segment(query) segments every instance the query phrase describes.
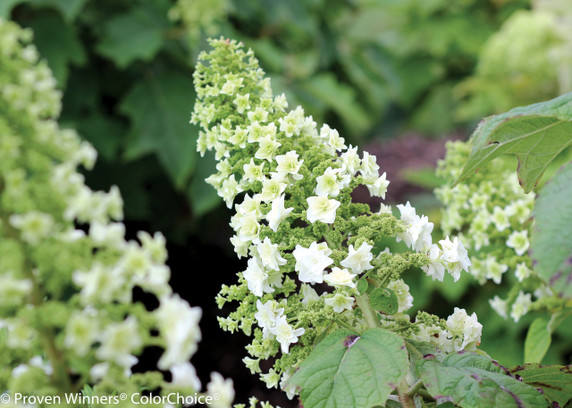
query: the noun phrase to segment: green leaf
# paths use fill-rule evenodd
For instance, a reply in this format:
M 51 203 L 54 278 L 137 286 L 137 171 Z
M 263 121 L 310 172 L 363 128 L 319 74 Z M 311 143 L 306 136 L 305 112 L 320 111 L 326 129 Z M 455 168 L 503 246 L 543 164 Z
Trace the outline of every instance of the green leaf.
M 64 17 L 67 22 L 71 23 L 77 16 L 80 12 L 87 1 L 88 0 L 26 0 L 25 3 L 30 5 L 34 7 L 50 7 L 56 10 Z
M 455 354 L 450 354 L 440 361 L 431 356 L 417 362 L 416 367 L 419 375 L 430 395 L 434 397 L 438 404 L 448 401 L 461 407 L 472 408 L 506 408 L 510 407 L 521 408 L 535 408 L 548 406 L 541 393 L 532 387 L 504 373 L 504 369 L 490 358 L 473 353 L 462 352 Z
M 25 1 L 26 0 L 3 0 L 1 1 L 0 2 L 0 18 L 2 18 L 6 20 L 10 19 L 10 15 L 13 8 L 19 4 Z
M 556 365 L 544 366 L 537 364 L 527 364 L 527 365 L 515 367 L 509 371 L 527 384 L 533 387 L 542 389 L 543 393 L 550 403 L 554 401 L 558 403 L 560 407 L 564 407 L 567 402 L 572 399 L 572 366 L 560 366 Z
M 362 295 L 368 290 L 369 285 L 368 281 L 364 278 L 361 279 L 357 281 L 357 288 L 358 292 Z
M 329 74 L 319 74 L 314 76 L 300 85 L 301 89 L 325 105 L 339 115 L 342 119 L 347 127 L 354 130 L 358 134 L 366 130 L 370 124 L 370 120 L 366 113 L 360 105 L 356 97 L 354 90 L 348 86 L 339 82 L 333 75 Z
M 87 57 L 82 44 L 79 39 L 75 27 L 65 22 L 59 14 L 52 12 L 47 13 L 40 13 L 31 21 L 29 27 L 34 31 L 34 41 L 42 57 L 46 58 L 48 64 L 52 70 L 57 81 L 61 88 L 64 88 L 67 82 L 70 65 L 81 66 L 86 63 Z
M 192 207 L 193 215 L 196 217 L 200 217 L 221 204 L 221 201 L 215 189 L 210 185 L 205 182 L 205 178 L 216 172 L 216 162 L 211 152 L 207 152 L 207 156 L 198 161 L 197 167 L 190 185 L 187 195 Z
M 369 298 L 370 304 L 373 309 L 389 315 L 395 314 L 398 310 L 398 300 L 396 294 L 392 290 L 385 288 L 376 288 L 370 293 Z
M 445 180 L 442 178 L 437 176 L 435 171 L 435 167 L 426 167 L 422 168 L 405 168 L 401 171 L 399 173 L 401 179 L 409 183 L 422 188 L 432 190 L 445 184 Z
M 87 117 L 79 119 L 75 126 L 82 137 L 90 142 L 96 149 L 99 155 L 110 161 L 116 159 L 121 143 L 123 140 L 124 126 L 114 117 L 105 115 L 101 113 L 95 113 Z
M 549 283 L 557 293 L 568 297 L 572 296 L 572 190 L 572 164 L 568 164 L 561 169 L 541 190 L 535 204 L 533 212 L 536 227 L 532 235 L 531 246 L 534 270 Z
M 485 164 L 502 154 L 515 154 L 519 161 L 518 175 L 522 186 L 525 192 L 530 192 L 538 182 L 548 166 L 564 149 L 572 144 L 572 92 L 549 101 L 512 109 L 506 113 L 485 118 L 479 125 L 472 136 L 473 149 L 455 185 L 467 178 Z
M 128 135 L 128 141 L 125 152 L 125 157 L 130 160 L 138 158 L 150 153 L 155 153 L 176 187 L 182 189 L 186 184 L 195 166 L 197 155 L 196 148 L 197 128 L 189 125 L 189 117 L 195 96 L 191 77 L 170 70 L 167 75 L 151 76 L 140 82 L 129 92 L 121 103 L 120 110 L 131 119 L 131 129 Z
M 378 48 L 370 48 L 365 50 L 359 49 L 352 49 L 353 53 L 341 53 L 339 63 L 343 66 L 345 73 L 354 85 L 367 104 L 376 112 L 383 112 L 386 108 L 392 98 L 387 91 L 388 86 L 382 75 L 382 71 L 376 63 L 371 61 L 370 53 L 382 53 Z
M 572 316 L 572 309 L 566 308 L 564 309 L 553 313 L 548 323 L 548 328 L 550 332 L 554 332 L 571 314 Z
M 134 8 L 128 13 L 112 17 L 104 24 L 102 40 L 97 47 L 97 51 L 102 55 L 114 61 L 119 68 L 125 68 L 134 61 L 140 59 L 140 60 L 149 61 L 157 54 L 163 44 L 163 32 L 167 26 L 166 13 L 164 16 L 151 9 L 140 7 L 142 8 Z
M 551 333 L 548 327 L 548 321 L 542 318 L 538 318 L 533 321 L 528 330 L 524 346 L 524 361 L 527 363 L 540 363 L 548 350 L 551 343 Z
M 375 406 L 384 405 L 389 395 L 404 378 L 408 369 L 408 358 L 403 339 L 391 332 L 377 327 L 366 331 L 360 336 L 348 330 L 341 330 L 331 334 L 320 342 L 289 381 L 301 388 L 301 400 L 305 408 L 369 408 Z

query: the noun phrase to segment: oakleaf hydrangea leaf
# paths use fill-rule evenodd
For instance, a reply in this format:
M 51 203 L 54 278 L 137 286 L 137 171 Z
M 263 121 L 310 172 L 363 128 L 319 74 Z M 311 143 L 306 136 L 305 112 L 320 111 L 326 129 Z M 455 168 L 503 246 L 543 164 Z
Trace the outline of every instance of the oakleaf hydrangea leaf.
M 30 27 L 34 32 L 34 42 L 40 53 L 47 61 L 54 74 L 61 88 L 66 86 L 70 68 L 70 65 L 83 66 L 87 60 L 86 54 L 75 27 L 65 22 L 59 14 L 55 13 L 43 13 L 37 15 L 35 19 L 31 21 Z M 58 27 L 57 31 L 53 27 Z
M 478 354 L 461 352 L 456 354 L 450 354 L 440 362 L 431 355 L 416 363 L 418 373 L 427 390 L 436 400 L 438 404 L 447 401 L 451 402 L 461 407 L 472 408 L 492 408 L 497 407 L 534 408 L 545 407 L 547 404 L 542 394 L 534 388 L 506 374 L 502 367 L 489 358 Z
M 533 212 L 536 224 L 531 244 L 533 262 L 535 271 L 546 280 L 557 293 L 568 296 L 572 296 L 572 188 L 572 165 L 568 164 L 559 171 L 541 190 L 536 202 Z M 572 140 L 571 134 L 567 137 Z
M 120 15 L 110 18 L 102 28 L 103 32 L 102 40 L 97 47 L 99 53 L 109 58 L 115 62 L 119 68 L 124 68 L 134 61 L 139 59 L 147 61 L 153 58 L 159 50 L 163 44 L 163 31 L 166 27 L 168 23 L 165 17 L 159 13 L 149 9 L 143 8 L 138 8 L 127 14 Z
M 525 365 L 516 367 L 510 370 L 514 376 L 533 387 L 542 389 L 545 396 L 550 402 L 555 401 L 563 408 L 567 402 L 572 399 L 572 366 L 562 366 L 556 365 L 544 366 L 537 364 L 527 364 Z
M 290 381 L 301 388 L 301 400 L 305 408 L 367 408 L 384 405 L 388 397 L 405 376 L 409 365 L 404 340 L 395 334 L 383 329 L 372 328 L 359 335 L 348 330 L 337 331 L 326 337 L 310 354 Z
M 474 132 L 471 139 L 473 146 L 472 152 L 459 177 L 456 184 L 467 178 L 485 164 L 502 154 L 515 154 L 519 161 L 518 173 L 520 182 L 525 192 L 530 192 L 538 182 L 549 164 L 566 148 L 572 144 L 572 92 L 551 100 L 527 106 L 515 108 L 505 113 L 488 117 L 482 121 Z
M 5 0 L 8 6 L 6 6 L 9 10 L 19 4 L 24 3 L 30 6 L 40 8 L 49 7 L 59 11 L 61 15 L 65 18 L 65 20 L 71 23 L 77 16 L 80 12 L 87 1 L 88 0 Z
M 171 70 L 168 76 L 149 76 L 146 81 L 141 81 L 130 91 L 122 102 L 119 109 L 132 119 L 125 155 L 128 159 L 135 159 L 147 154 L 154 152 L 177 188 L 183 188 L 196 164 L 196 129 L 188 126 L 188 111 L 192 106 L 195 95 L 192 91 L 192 80 L 181 74 L 174 74 Z

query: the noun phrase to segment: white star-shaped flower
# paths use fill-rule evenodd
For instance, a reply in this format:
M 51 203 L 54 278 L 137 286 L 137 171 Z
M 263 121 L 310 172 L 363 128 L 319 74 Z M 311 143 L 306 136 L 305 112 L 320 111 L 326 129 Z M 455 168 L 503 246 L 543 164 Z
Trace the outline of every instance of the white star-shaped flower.
M 294 209 L 295 208 L 285 208 L 284 201 L 286 196 L 282 195 L 274 200 L 273 199 L 270 212 L 266 215 L 266 219 L 268 222 L 270 228 L 275 232 L 276 232 L 279 225 L 285 218 L 287 218 Z
M 346 269 L 341 269 L 337 267 L 333 267 L 331 273 L 324 275 L 324 280 L 330 285 L 336 287 L 342 286 L 346 286 L 351 288 L 355 288 L 355 284 L 353 280 L 356 275 L 352 274 Z
M 265 237 L 264 241 L 256 246 L 257 251 L 260 258 L 264 266 L 275 271 L 278 271 L 280 265 L 284 265 L 287 261 L 282 257 L 277 244 L 272 244 L 269 237 Z
M 280 316 L 276 318 L 275 325 L 271 329 L 270 327 L 270 332 L 276 336 L 276 340 L 281 344 L 281 352 L 288 354 L 289 352 L 289 348 L 290 344 L 297 342 L 299 337 L 304 334 L 305 330 L 304 328 L 295 329 L 287 323 L 286 316 Z
M 296 260 L 295 270 L 299 272 L 299 280 L 306 283 L 322 283 L 323 279 L 324 269 L 333 263 L 333 260 L 328 256 L 332 253 L 325 243 L 319 244 L 313 242 L 308 249 L 298 245 L 297 245 L 293 252 L 293 255 Z
M 320 221 L 327 224 L 330 224 L 334 222 L 337 208 L 340 206 L 340 202 L 336 200 L 332 199 L 328 199 L 327 196 L 316 196 L 307 198 L 307 201 L 309 206 L 306 215 L 309 222 L 313 223 L 317 221 Z
M 324 301 L 326 305 L 333 307 L 335 313 L 340 313 L 346 310 L 350 310 L 353 306 L 355 301 L 354 297 L 342 295 L 341 293 L 336 293 L 333 297 L 329 297 Z
M 370 263 L 373 259 L 373 255 L 371 252 L 372 246 L 364 242 L 358 249 L 355 249 L 353 245 L 350 245 L 348 255 L 340 264 L 345 267 L 350 269 L 356 274 L 362 273 L 366 270 L 372 269 L 373 267 Z

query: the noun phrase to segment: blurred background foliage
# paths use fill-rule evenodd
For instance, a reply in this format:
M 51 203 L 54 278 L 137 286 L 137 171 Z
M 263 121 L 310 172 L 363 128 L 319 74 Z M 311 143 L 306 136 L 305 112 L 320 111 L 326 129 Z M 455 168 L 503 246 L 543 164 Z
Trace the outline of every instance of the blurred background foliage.
M 435 201 L 427 198 L 427 189 L 439 184 L 430 167 L 443 152 L 443 139 L 452 135 L 465 140 L 481 116 L 498 113 L 518 105 L 541 101 L 572 89 L 572 5 L 566 0 L 301 0 L 0 0 L 0 15 L 34 31 L 36 45 L 53 70 L 64 96 L 61 125 L 74 128 L 97 148 L 99 157 L 95 170 L 87 175 L 92 188 L 108 189 L 113 183 L 119 186 L 125 201 L 127 222 L 164 232 L 169 240 L 174 287 L 183 292 L 195 274 L 207 272 L 210 283 L 185 295 L 193 305 L 207 307 L 202 324 L 216 326 L 214 297 L 222 282 L 229 283 L 241 266 L 228 246 L 230 213 L 203 179 L 213 171 L 213 158 L 199 159 L 195 146 L 198 129 L 188 124 L 195 96 L 192 83 L 193 66 L 208 37 L 222 35 L 240 40 L 255 51 L 265 71 L 271 76 L 275 93 L 286 93 L 291 107 L 300 104 L 319 122 L 327 122 L 351 143 L 379 153 L 380 164 L 399 193 L 387 198 L 397 201 L 412 199 L 438 223 Z M 492 286 L 477 287 L 468 275 L 456 284 L 435 285 L 419 273 L 409 280 L 417 306 L 446 316 L 457 303 L 477 312 L 486 329 L 482 346 L 503 356 L 507 365 L 522 363 L 522 335 L 530 320 L 510 324 L 494 314 L 486 301 L 496 289 Z M 234 366 L 242 354 L 233 359 L 214 350 L 209 364 Z M 564 358 L 557 342 L 546 362 L 556 362 Z

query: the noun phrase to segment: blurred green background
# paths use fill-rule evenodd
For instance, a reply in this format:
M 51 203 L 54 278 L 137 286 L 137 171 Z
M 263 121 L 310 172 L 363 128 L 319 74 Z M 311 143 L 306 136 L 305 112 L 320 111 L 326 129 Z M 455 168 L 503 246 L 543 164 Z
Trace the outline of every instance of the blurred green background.
M 214 370 L 234 378 L 239 396 L 264 393 L 239 361 L 244 356 L 240 335 L 231 337 L 217 328 L 214 298 L 222 283 L 231 283 L 244 264 L 236 259 L 228 241 L 230 212 L 203 179 L 213 172 L 213 157 L 199 158 L 195 145 L 198 129 L 188 123 L 195 98 L 192 82 L 193 66 L 209 35 L 237 38 L 253 49 L 271 80 L 275 93 L 286 93 L 291 107 L 299 104 L 318 121 L 334 126 L 347 141 L 375 153 L 391 181 L 389 201 L 411 200 L 437 223 L 438 210 L 429 190 L 439 184 L 431 169 L 444 153 L 443 141 L 450 137 L 466 139 L 481 117 L 550 98 L 572 89 L 572 4 L 567 0 L 303 0 L 0 0 L 0 17 L 13 20 L 34 31 L 36 45 L 53 70 L 63 94 L 62 126 L 74 128 L 100 152 L 95 170 L 86 175 L 91 188 L 101 189 L 118 184 L 125 201 L 126 225 L 132 229 L 160 230 L 168 237 L 173 287 L 193 304 L 203 307 L 203 344 L 193 361 L 204 379 Z M 482 347 L 508 365 L 522 363 L 522 338 L 533 314 L 513 325 L 494 314 L 486 301 L 499 289 L 494 285 L 478 286 L 468 274 L 460 282 L 437 285 L 417 271 L 408 280 L 418 307 L 447 317 L 455 304 L 476 312 L 485 327 Z M 562 327 L 545 362 L 571 361 L 566 340 L 572 335 Z

